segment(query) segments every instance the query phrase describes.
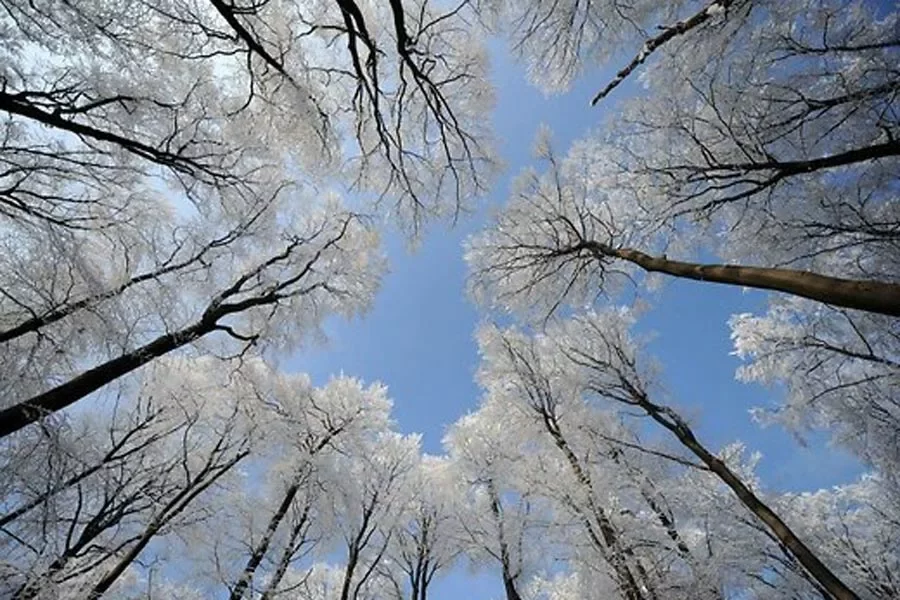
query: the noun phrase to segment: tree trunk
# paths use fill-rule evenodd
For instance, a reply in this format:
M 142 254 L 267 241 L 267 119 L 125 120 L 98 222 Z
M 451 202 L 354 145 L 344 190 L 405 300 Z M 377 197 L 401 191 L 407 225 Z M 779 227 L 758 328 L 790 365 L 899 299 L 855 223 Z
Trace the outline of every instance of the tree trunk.
M 283 578 L 293 558 L 294 553 L 304 544 L 303 540 L 298 547 L 297 541 L 308 522 L 310 506 L 307 504 L 300 519 L 293 527 L 290 533 L 289 539 L 284 549 L 274 572 L 264 591 L 260 597 L 260 600 L 270 600 L 276 592 L 277 587 Z
M 214 330 L 216 322 L 203 319 L 193 325 L 176 332 L 163 335 L 143 346 L 99 365 L 48 391 L 0 411 L 0 438 L 5 437 L 44 417 L 67 407 L 124 375 L 133 371 L 147 363 L 185 345 Z
M 595 544 L 601 552 L 605 549 L 609 552 L 607 559 L 615 572 L 620 586 L 627 600 L 643 600 L 643 595 L 635 577 L 626 561 L 625 557 L 633 559 L 639 573 L 643 575 L 651 594 L 655 597 L 645 572 L 632 551 L 628 548 L 622 549 L 618 534 L 603 508 L 595 504 L 593 486 L 590 476 L 582 467 L 581 463 L 562 434 L 555 416 L 541 410 L 541 416 L 546 429 L 557 447 L 563 454 L 577 480 L 585 488 L 590 509 L 599 525 L 602 544 L 594 531 L 591 521 L 582 515 L 583 522 Z
M 806 271 L 787 269 L 717 264 L 703 264 L 670 260 L 664 257 L 655 257 L 630 248 L 614 248 L 595 242 L 586 242 L 582 245 L 599 258 L 616 258 L 630 262 L 649 272 L 658 272 L 681 278 L 784 292 L 836 306 L 893 316 L 900 316 L 900 284 L 868 280 L 856 280 L 825 276 Z
M 499 498 L 496 491 L 492 480 L 488 480 L 488 490 L 490 497 L 490 504 L 491 510 L 498 527 L 498 538 L 500 549 L 500 559 L 506 600 L 522 600 L 522 599 L 516 587 L 516 582 L 517 574 L 513 573 L 509 551 L 505 536 L 502 518 L 502 510 Z
M 773 534 L 791 553 L 815 580 L 837 600 L 859 600 L 858 596 L 831 571 L 798 537 L 777 514 L 753 493 L 733 471 L 721 460 L 710 452 L 698 441 L 690 427 L 672 410 L 666 407 L 654 404 L 643 394 L 635 390 L 633 394 L 636 403 L 647 412 L 650 417 L 674 434 L 679 441 L 693 453 L 734 492 L 739 499 Z
M 506 600 L 522 600 L 522 599 L 516 588 L 514 578 L 511 577 L 507 571 L 506 565 L 503 569 L 503 578 L 504 588 L 506 596 Z
M 363 508 L 360 526 L 353 540 L 348 540 L 348 555 L 340 597 L 340 600 L 355 600 L 361 585 L 365 582 L 368 575 L 364 576 L 357 584 L 355 590 L 351 594 L 351 584 L 362 553 L 367 546 L 377 525 L 370 526 L 378 501 L 378 494 L 374 493 Z
M 300 488 L 299 483 L 293 483 L 287 490 L 283 499 L 276 512 L 270 519 L 263 537 L 254 549 L 238 582 L 229 596 L 229 600 L 241 600 L 249 587 L 250 583 L 257 568 L 262 561 L 277 530 L 287 513 Z
M 341 589 L 340 600 L 351 600 L 350 588 L 352 583 L 352 580 L 359 558 L 358 550 L 351 548 L 348 554 L 348 558 Z

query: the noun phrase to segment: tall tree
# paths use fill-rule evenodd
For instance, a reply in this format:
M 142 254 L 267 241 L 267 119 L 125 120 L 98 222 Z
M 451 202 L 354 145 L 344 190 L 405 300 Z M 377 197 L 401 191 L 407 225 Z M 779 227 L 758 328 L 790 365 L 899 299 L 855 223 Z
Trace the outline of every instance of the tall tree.
M 68 456 L 66 471 L 38 494 L 22 497 L 4 517 L 3 544 L 7 552 L 5 586 L 11 586 L 14 597 L 43 598 L 65 593 L 97 598 L 111 588 L 152 543 L 190 522 L 202 522 L 211 515 L 194 509 L 195 499 L 236 474 L 236 467 L 249 456 L 255 436 L 248 388 L 232 380 L 232 393 L 225 399 L 218 392 L 226 378 L 215 373 L 212 361 L 162 361 L 149 373 L 135 405 L 124 399 L 116 408 L 116 419 L 110 424 L 101 423 L 91 414 L 63 428 L 59 435 L 70 438 L 68 446 L 44 444 L 43 451 L 58 462 Z M 29 472 L 29 479 L 46 480 L 43 472 Z
M 330 203 L 313 214 L 294 218 L 293 232 L 258 231 L 275 237 L 257 238 L 255 248 L 251 246 L 237 256 L 230 247 L 221 260 L 211 263 L 209 268 L 196 271 L 197 278 L 172 281 L 180 287 L 172 291 L 195 301 L 171 307 L 173 314 L 138 314 L 140 327 L 114 345 L 111 352 L 82 372 L 65 357 L 67 350 L 55 351 L 65 358 L 38 367 L 44 370 L 56 365 L 60 372 L 41 373 L 37 382 L 29 381 L 36 356 L 29 356 L 23 347 L 24 364 L 11 365 L 15 369 L 10 375 L 16 387 L 8 392 L 7 407 L 0 411 L 0 435 L 8 435 L 45 416 L 68 406 L 149 362 L 186 346 L 213 333 L 221 333 L 232 342 L 219 350 L 226 355 L 240 353 L 267 342 L 290 346 L 299 342 L 329 314 L 335 312 L 353 313 L 365 307 L 377 285 L 381 264 L 374 247 L 378 238 L 356 215 L 338 212 L 339 208 Z M 52 375 L 53 379 L 70 378 L 29 397 L 30 388 L 42 385 Z M 43 345 L 44 331 L 25 342 L 35 351 Z
M 791 559 L 802 565 L 816 589 L 836 598 L 858 598 L 857 594 L 832 565 L 840 561 L 839 557 L 824 555 L 814 546 L 803 540 L 767 500 L 753 489 L 752 482 L 745 481 L 740 472 L 713 452 L 699 440 L 687 420 L 672 408 L 652 400 L 643 365 L 634 343 L 627 332 L 630 322 L 628 313 L 620 310 L 610 310 L 600 314 L 592 313 L 550 326 L 545 337 L 540 336 L 537 343 L 543 348 L 540 354 L 524 351 L 510 352 L 510 348 L 520 347 L 523 341 L 509 342 L 510 338 L 487 334 L 487 345 L 483 350 L 488 359 L 502 363 L 499 372 L 493 369 L 488 375 L 501 379 L 490 385 L 534 398 L 541 389 L 533 382 L 560 380 L 563 386 L 572 386 L 581 398 L 620 406 L 621 415 L 631 411 L 648 418 L 670 434 L 712 474 L 721 481 L 784 549 Z M 545 421 L 553 417 L 548 408 L 553 401 L 552 390 L 546 386 L 540 409 L 551 417 L 541 416 Z M 511 360 L 521 382 L 518 390 L 510 380 L 502 362 Z M 553 366 L 549 372 L 541 363 L 538 356 L 546 356 Z M 504 355 L 495 359 L 495 352 L 500 352 Z M 855 535 L 866 536 L 862 530 Z
M 0 111 L 4 116 L 0 148 L 0 395 L 0 435 L 9 434 L 100 389 L 144 364 L 215 333 L 213 343 L 220 353 L 237 352 L 221 339 L 290 349 L 301 337 L 301 328 L 261 317 L 298 311 L 282 322 L 314 327 L 330 312 L 355 312 L 365 306 L 381 272 L 372 234 L 357 213 L 392 213 L 399 225 L 415 231 L 428 217 L 457 214 L 467 200 L 484 190 L 494 166 L 489 133 L 480 114 L 492 102 L 477 34 L 457 25 L 467 20 L 468 7 L 414 2 L 371 3 L 342 0 L 306 8 L 274 0 L 261 3 L 175 1 L 158 3 L 4 3 Z M 332 198 L 349 191 L 361 198 L 352 214 Z M 244 331 L 234 319 L 255 322 Z
M 452 465 L 445 457 L 423 456 L 412 473 L 408 495 L 408 507 L 391 537 L 386 556 L 396 568 L 382 568 L 383 575 L 390 578 L 395 584 L 398 600 L 426 600 L 437 575 L 450 566 L 461 552 L 459 540 L 459 483 L 455 478 Z
M 492 564 L 500 573 L 506 600 L 522 600 L 528 576 L 547 564 L 548 557 L 540 542 L 542 508 L 532 489 L 518 483 L 526 460 L 506 438 L 505 423 L 498 419 L 486 418 L 483 413 L 473 413 L 458 420 L 449 431 L 444 441 L 451 467 L 454 471 L 459 487 L 458 516 L 460 531 L 458 535 L 461 547 L 476 564 Z
M 387 430 L 390 405 L 383 387 L 376 385 L 364 388 L 359 381 L 348 378 L 336 378 L 321 388 L 311 388 L 303 376 L 282 376 L 276 378 L 275 386 L 260 392 L 272 414 L 266 427 L 267 439 L 259 454 L 265 459 L 260 466 L 266 470 L 266 496 L 261 498 L 244 487 L 237 490 L 232 500 L 232 510 L 239 510 L 234 521 L 245 525 L 214 539 L 221 552 L 229 552 L 227 564 L 222 557 L 216 560 L 221 564 L 237 565 L 236 570 L 219 573 L 228 588 L 228 597 L 235 600 L 260 594 L 267 599 L 291 594 L 291 587 L 284 588 L 287 572 L 319 545 L 332 543 L 336 534 L 324 523 L 333 523 L 332 508 L 338 493 L 329 482 L 329 474 L 344 453 L 355 455 L 361 438 L 379 436 Z
M 510 311 L 528 320 L 579 311 L 604 299 L 616 301 L 624 290 L 649 290 L 670 276 L 694 280 L 699 294 L 709 282 L 774 291 L 766 315 L 737 314 L 730 320 L 736 353 L 747 362 L 737 374 L 741 380 L 772 384 L 782 400 L 756 416 L 785 425 L 801 436 L 810 428 L 824 428 L 886 481 L 897 468 L 897 402 L 900 296 L 900 216 L 897 190 L 900 72 L 896 67 L 900 44 L 897 7 L 864 1 L 785 2 L 749 1 L 675 2 L 659 8 L 647 3 L 483 3 L 478 6 L 503 15 L 520 56 L 530 64 L 533 78 L 551 89 L 566 86 L 583 67 L 608 64 L 617 44 L 635 44 L 633 57 L 595 97 L 614 112 L 602 126 L 574 144 L 563 158 L 552 152 L 549 131 L 540 132 L 535 151 L 546 170 L 527 169 L 517 180 L 509 201 L 486 230 L 469 241 L 467 254 L 472 270 L 471 292 L 484 305 Z M 639 73 L 644 87 L 627 97 L 628 80 Z

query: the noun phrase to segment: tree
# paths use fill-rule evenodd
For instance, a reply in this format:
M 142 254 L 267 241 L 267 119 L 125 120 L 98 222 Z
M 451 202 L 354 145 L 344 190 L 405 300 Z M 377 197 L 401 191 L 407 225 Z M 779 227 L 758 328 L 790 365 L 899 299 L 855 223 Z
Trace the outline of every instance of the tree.
M 543 130 L 536 144 L 536 156 L 547 163 L 548 172 L 540 176 L 530 169 L 518 177 L 510 201 L 496 217 L 493 227 L 469 241 L 467 254 L 474 271 L 473 285 L 476 296 L 514 310 L 537 303 L 537 308 L 552 313 L 560 303 L 590 299 L 604 292 L 614 294 L 624 281 L 642 271 L 647 274 L 659 273 L 680 278 L 778 291 L 845 308 L 900 317 L 900 284 L 857 273 L 854 278 L 833 276 L 779 266 L 749 266 L 737 264 L 708 264 L 669 259 L 660 249 L 655 256 L 652 249 L 701 247 L 696 238 L 708 232 L 709 225 L 686 224 L 686 219 L 709 221 L 709 207 L 673 210 L 667 203 L 681 203 L 675 190 L 661 190 L 655 179 L 674 180 L 685 167 L 662 167 L 653 173 L 641 173 L 642 167 L 622 166 L 636 151 L 611 144 L 590 142 L 573 150 L 572 155 L 560 163 L 549 145 L 549 131 Z M 888 269 L 887 277 L 894 277 L 887 262 L 895 250 L 891 235 L 853 241 L 825 240 L 826 248 L 809 249 L 823 235 L 810 233 L 812 226 L 787 221 L 757 227 L 799 228 L 801 232 L 779 234 L 773 244 L 785 244 L 785 236 L 796 237 L 794 251 L 819 255 L 824 268 L 829 253 L 838 265 L 848 259 L 839 255 L 851 244 Z M 748 201 L 738 220 L 752 220 L 753 210 L 771 213 L 769 205 L 755 206 Z M 727 229 L 740 245 L 739 223 L 724 223 L 718 219 L 715 224 Z M 805 258 L 780 256 L 780 263 L 800 262 Z M 833 223 L 834 228 L 854 228 L 850 225 Z M 711 190 L 720 185 L 714 181 L 706 181 Z M 877 206 L 873 209 L 881 213 L 892 208 Z M 734 252 L 733 248 L 714 248 L 722 252 Z M 834 213 L 825 218 L 836 220 L 842 218 Z M 803 168 L 801 174 L 816 171 Z M 756 252 L 746 245 L 744 251 Z
M 771 534 L 809 574 L 819 589 L 836 598 L 858 598 L 847 583 L 842 581 L 810 545 L 802 540 L 776 511 L 745 482 L 739 473 L 700 442 L 687 421 L 671 408 L 651 400 L 649 387 L 642 375 L 645 369 L 639 363 L 635 346 L 627 332 L 629 324 L 628 314 L 622 311 L 611 310 L 601 314 L 589 314 L 561 323 L 547 331 L 547 341 L 541 343 L 556 348 L 568 365 L 566 377 L 583 396 L 622 405 L 626 409 L 637 410 L 674 436 L 676 440 L 729 488 L 740 501 L 768 530 Z M 540 372 L 540 364 L 528 363 L 528 356 L 517 353 L 512 357 L 526 362 L 526 374 Z M 502 380 L 498 384 L 509 390 L 509 383 Z
M 672 483 L 654 484 L 651 468 L 640 455 L 628 456 L 636 450 L 694 468 L 698 465 L 644 447 L 637 435 L 612 415 L 585 407 L 578 385 L 562 365 L 546 364 L 543 351 L 527 340 L 510 332 L 502 334 L 487 328 L 479 337 L 485 364 L 480 376 L 486 391 L 485 405 L 497 404 L 488 414 L 520 414 L 524 421 L 515 424 L 525 431 L 520 433 L 531 445 L 540 439 L 537 457 L 542 468 L 529 479 L 530 487 L 554 498 L 561 506 L 560 513 L 569 513 L 576 530 L 582 529 L 585 549 L 575 562 L 592 563 L 594 569 L 605 562 L 616 594 L 627 599 L 669 597 L 687 588 L 696 597 L 720 597 L 719 585 L 706 582 L 702 561 L 697 561 L 681 533 L 664 491 Z
M 883 400 L 897 374 L 890 357 L 896 355 L 899 265 L 896 187 L 897 153 L 897 12 L 864 2 L 775 3 L 771 2 L 712 2 L 699 12 L 675 2 L 665 18 L 642 3 L 617 8 L 591 3 L 591 19 L 582 13 L 571 28 L 555 12 L 553 19 L 534 20 L 532 30 L 513 29 L 525 56 L 540 56 L 530 41 L 552 33 L 575 48 L 567 59 L 577 67 L 606 57 L 616 37 L 606 38 L 591 30 L 630 30 L 629 37 L 640 36 L 637 26 L 658 19 L 671 23 L 703 18 L 687 30 L 664 26 L 665 43 L 642 49 L 647 90 L 621 102 L 606 127 L 575 144 L 565 159 L 555 158 L 546 133 L 538 140 L 538 153 L 549 165 L 544 175 L 526 171 L 493 227 L 471 241 L 468 252 L 474 273 L 473 290 L 482 301 L 520 312 L 541 311 L 543 316 L 563 303 L 579 307 L 603 294 L 613 297 L 643 272 L 772 289 L 831 304 L 832 308 L 777 295 L 768 317 L 736 319 L 735 339 L 746 357 L 756 356 L 751 338 L 770 340 L 758 355 L 787 357 L 779 373 L 795 373 L 792 398 L 813 398 L 832 370 L 802 376 L 788 364 L 837 364 L 869 385 L 856 409 L 852 432 L 841 431 L 839 440 L 862 440 L 868 431 L 887 427 L 865 416 L 893 412 Z M 837 422 L 806 402 L 806 422 Z M 534 65 L 552 79 L 560 64 L 536 59 Z M 780 380 L 771 360 L 764 378 L 760 361 L 756 379 Z M 810 342 L 798 344 L 790 332 L 808 326 Z M 695 255 L 717 255 L 724 262 L 712 264 L 690 260 Z M 782 324 L 781 335 L 773 328 L 753 334 L 751 326 Z M 513 10 L 552 10 L 538 3 Z M 824 332 L 844 332 L 820 344 Z M 873 380 L 866 376 L 872 367 L 880 370 Z M 791 414 L 802 404 L 791 400 Z
M 359 381 L 348 378 L 336 378 L 322 388 L 312 390 L 303 377 L 281 376 L 277 384 L 263 394 L 274 413 L 268 427 L 268 439 L 260 454 L 269 458 L 260 466 L 266 470 L 268 496 L 260 498 L 245 487 L 238 490 L 230 503 L 244 512 L 236 515 L 235 522 L 248 525 L 216 540 L 218 565 L 224 564 L 226 558 L 218 554 L 228 552 L 228 562 L 241 567 L 220 574 L 228 589 L 228 597 L 237 600 L 259 593 L 266 598 L 289 596 L 294 588 L 283 584 L 290 568 L 320 545 L 329 543 L 335 538 L 333 508 L 338 492 L 329 480 L 329 474 L 343 453 L 355 453 L 361 438 L 381 435 L 387 427 L 387 416 L 390 406 L 383 387 L 375 385 L 365 389 Z
M 781 383 L 785 386 L 784 402 L 773 407 L 758 409 L 756 414 L 761 421 L 779 423 L 801 434 L 813 427 L 831 431 L 836 442 L 851 451 L 884 477 L 890 477 L 899 461 L 897 435 L 900 430 L 900 415 L 897 411 L 895 392 L 900 376 L 900 364 L 896 359 L 900 336 L 895 319 L 836 309 L 815 309 L 801 299 L 773 303 L 766 315 L 741 314 L 732 317 L 731 326 L 736 353 L 748 362 L 738 370 L 738 377 L 746 382 Z
M 239 353 L 251 348 L 262 338 L 288 345 L 295 344 L 331 312 L 343 311 L 350 315 L 363 307 L 375 290 L 381 265 L 372 250 L 377 238 L 352 214 L 339 214 L 335 206 L 325 206 L 319 213 L 302 219 L 295 226 L 293 234 L 285 235 L 273 251 L 249 248 L 247 254 L 227 257 L 218 266 L 224 269 L 223 279 L 215 278 L 217 268 L 210 273 L 200 272 L 198 281 L 181 280 L 181 293 L 193 292 L 188 286 L 193 282 L 199 302 L 179 307 L 172 319 L 164 317 L 159 326 L 164 333 L 157 335 L 154 327 L 132 333 L 123 349 L 115 348 L 106 360 L 60 384 L 30 397 L 22 397 L 0 412 L 0 434 L 8 435 L 48 414 L 66 407 L 147 363 L 217 331 L 224 332 L 234 343 L 231 352 Z M 34 357 L 17 369 L 26 376 Z M 18 395 L 30 388 L 27 380 L 17 386 Z M 70 373 L 71 366 L 63 363 L 61 371 L 56 378 Z M 43 336 L 36 336 L 33 349 L 40 345 Z M 271 249 L 271 236 L 266 241 Z
M 230 402 L 215 394 L 229 375 L 216 379 L 209 360 L 186 363 L 177 361 L 160 362 L 139 391 L 135 404 L 125 401 L 116 407 L 116 418 L 111 424 L 97 423 L 95 415 L 61 428 L 59 433 L 68 444 L 43 445 L 42 452 L 59 462 L 66 456 L 66 474 L 49 480 L 52 486 L 35 497 L 22 498 L 4 517 L 4 545 L 7 551 L 5 585 L 15 597 L 30 598 L 68 597 L 98 597 L 113 587 L 151 543 L 177 530 L 183 523 L 202 521 L 210 515 L 193 509 L 194 500 L 235 473 L 235 467 L 248 457 L 255 436 L 246 395 L 242 395 L 240 381 L 233 381 Z M 32 483 L 46 479 L 40 469 L 27 474 Z
M 509 3 L 502 9 L 521 57 L 532 64 L 532 76 L 550 88 L 566 86 L 574 74 L 595 62 L 608 63 L 616 43 L 636 43 L 642 47 L 594 99 L 610 101 L 639 70 L 645 88 L 620 101 L 603 127 L 575 143 L 563 159 L 551 151 L 549 131 L 540 133 L 535 152 L 547 167 L 542 174 L 530 169 L 519 177 L 508 202 L 488 229 L 471 239 L 466 252 L 473 273 L 471 289 L 478 302 L 547 324 L 555 317 L 592 308 L 602 298 L 616 301 L 626 289 L 651 288 L 662 281 L 655 274 L 774 290 L 767 315 L 736 315 L 730 320 L 736 353 L 747 361 L 738 374 L 745 381 L 784 385 L 784 400 L 756 414 L 802 433 L 809 428 L 825 428 L 885 481 L 896 468 L 898 347 L 897 318 L 900 302 L 896 174 L 897 170 L 898 10 L 866 2 L 718 2 L 672 3 L 661 9 L 639 2 L 626 5 L 602 3 Z M 693 445 L 684 418 L 670 420 L 661 404 L 657 422 Z M 585 328 L 580 335 L 604 337 L 605 332 Z M 880 492 L 890 496 L 895 488 L 887 484 Z M 655 33 L 646 33 L 655 23 L 665 23 Z
M 27 440 L 30 429 L 8 439 L 21 445 L 19 453 L 8 452 L 10 488 L 1 534 L 5 554 L 0 581 L 9 595 L 25 598 L 97 598 L 109 594 L 149 598 L 170 591 L 190 597 L 285 598 L 323 584 L 336 599 L 351 600 L 385 597 L 412 567 L 417 600 L 423 598 L 436 573 L 457 555 L 455 543 L 447 535 L 449 515 L 435 497 L 426 505 L 425 478 L 434 471 L 420 462 L 419 438 L 393 433 L 389 417 L 391 403 L 382 384 L 367 385 L 343 375 L 316 389 L 306 376 L 280 373 L 259 358 L 163 358 L 144 371 L 140 383 L 117 401 L 112 424 L 104 410 L 71 416 L 51 431 L 52 419 L 40 422 L 47 434 L 55 434 L 56 442 Z M 316 559 L 338 550 L 344 564 L 327 567 Z
M 524 584 L 529 574 L 537 570 L 547 557 L 541 554 L 542 545 L 538 540 L 541 520 L 541 506 L 535 502 L 531 489 L 518 484 L 524 466 L 522 457 L 515 446 L 507 443 L 504 438 L 505 424 L 494 414 L 486 416 L 482 410 L 459 419 L 445 437 L 444 443 L 457 484 L 461 486 L 458 519 L 461 530 L 459 537 L 461 546 L 476 564 L 491 563 L 499 567 L 504 589 L 506 600 L 522 600 Z
M 789 495 L 778 502 L 803 531 L 826 554 L 836 557 L 847 557 L 840 563 L 846 578 L 856 581 L 861 593 L 874 598 L 889 598 L 897 595 L 897 584 L 892 574 L 899 558 L 896 547 L 889 540 L 897 536 L 896 513 L 896 482 L 868 475 L 858 482 L 809 494 Z
M 897 596 L 900 417 L 894 391 L 900 381 L 900 224 L 897 199 L 899 10 L 857 0 L 784 3 L 772 0 L 454 2 L 337 0 L 312 5 L 271 0 L 25 2 L 4 0 L 0 29 L 0 388 L 0 595 L 29 599 L 89 597 L 363 600 L 427 600 L 436 576 L 462 556 L 498 571 L 507 600 L 559 600 L 595 596 L 633 600 L 756 598 L 891 598 Z M 558 159 L 544 131 L 536 144 L 546 172 L 527 171 L 489 229 L 468 243 L 473 293 L 482 303 L 530 320 L 524 329 L 480 329 L 482 404 L 449 428 L 443 457 L 422 456 L 419 437 L 395 432 L 385 387 L 342 376 L 316 388 L 307 376 L 278 371 L 277 360 L 318 335 L 325 318 L 365 312 L 385 271 L 376 224 L 385 217 L 415 236 L 428 218 L 456 216 L 485 189 L 496 166 L 484 114 L 490 105 L 482 22 L 508 35 L 534 82 L 553 92 L 596 63 L 621 65 L 591 102 L 609 104 L 640 74 L 646 89 L 623 101 L 607 124 Z M 826 427 L 873 470 L 857 483 L 809 494 L 777 494 L 755 477 L 756 456 L 739 443 L 711 449 L 667 400 L 630 329 L 636 313 L 623 309 L 594 310 L 597 299 L 655 283 L 655 274 L 776 291 L 767 314 L 733 316 L 732 331 L 744 381 L 784 384 L 784 403 L 758 415 L 796 428 Z
M 525 63 L 531 82 L 548 92 L 565 91 L 586 68 L 605 63 L 620 49 L 643 39 L 645 35 L 643 26 L 650 23 L 675 21 L 679 13 L 691 8 L 692 3 L 681 0 L 664 4 L 641 0 L 625 4 L 614 0 L 605 0 L 588 4 L 575 1 L 557 2 L 542 0 L 537 2 L 482 0 L 476 3 L 485 20 L 507 38 L 517 57 Z
M 412 473 L 408 499 L 409 507 L 391 537 L 387 552 L 387 556 L 391 563 L 397 565 L 395 574 L 389 567 L 381 574 L 390 577 L 395 586 L 398 599 L 427 600 L 429 590 L 436 576 L 451 565 L 461 551 L 459 540 L 459 526 L 455 519 L 459 516 L 459 482 L 454 479 L 455 474 L 449 461 L 444 457 L 423 456 Z
M 346 553 L 344 576 L 339 600 L 352 600 L 379 596 L 362 592 L 378 581 L 376 575 L 387 554 L 390 542 L 408 507 L 409 497 L 408 492 L 409 478 L 419 457 L 419 436 L 404 436 L 388 432 L 362 446 L 350 460 L 337 462 L 331 474 L 336 492 L 332 519 Z
M 311 8 L 273 1 L 246 5 L 213 0 L 208 3 L 187 2 L 57 5 L 10 2 L 1 18 L 7 36 L 0 79 L 0 110 L 4 113 L 0 176 L 0 371 L 3 375 L 1 433 L 7 435 L 102 388 L 144 364 L 218 331 L 234 338 L 230 341 L 292 347 L 303 335 L 260 316 L 298 309 L 288 320 L 314 327 L 331 311 L 354 313 L 364 307 L 381 270 L 370 228 L 359 215 L 388 207 L 400 225 L 415 230 L 430 216 L 456 214 L 466 199 L 483 191 L 493 169 L 489 134 L 479 116 L 490 103 L 481 47 L 464 27 L 466 6 L 437 8 L 426 2 L 370 4 L 342 0 Z M 362 198 L 353 212 L 331 197 L 350 191 Z M 224 321 L 254 320 L 246 332 Z
M 314 177 L 316 168 L 339 169 L 344 148 L 358 147 L 347 156 L 355 165 L 352 181 L 396 198 L 402 211 L 437 207 L 435 191 L 446 192 L 453 203 L 483 182 L 481 170 L 487 160 L 478 109 L 489 93 L 481 75 L 482 59 L 469 34 L 457 27 L 460 6 L 443 11 L 424 2 L 373 4 L 342 0 L 315 7 L 299 7 L 281 2 L 243 5 L 215 0 L 199 4 L 173 2 L 162 5 L 86 3 L 77 7 L 12 3 L 3 19 L 15 45 L 6 45 L 2 108 L 9 116 L 4 153 L 16 168 L 4 174 L 10 184 L 4 196 L 4 212 L 18 219 L 34 219 L 59 225 L 81 227 L 105 216 L 92 211 L 127 207 L 129 184 L 159 177 L 172 183 L 192 201 L 211 201 L 207 193 L 255 194 L 254 187 L 285 166 L 287 156 Z M 34 61 L 33 56 L 53 56 L 53 61 Z M 59 147 L 43 145 L 53 139 Z

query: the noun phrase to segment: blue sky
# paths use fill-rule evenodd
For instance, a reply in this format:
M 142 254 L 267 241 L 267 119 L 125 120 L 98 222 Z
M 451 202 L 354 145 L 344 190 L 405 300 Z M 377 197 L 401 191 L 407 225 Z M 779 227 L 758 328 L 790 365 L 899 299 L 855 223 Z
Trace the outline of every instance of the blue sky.
M 510 179 L 530 162 L 530 146 L 541 122 L 552 127 L 556 148 L 563 153 L 570 143 L 601 122 L 619 99 L 640 89 L 626 83 L 596 109 L 587 102 L 610 75 L 600 71 L 583 76 L 568 94 L 547 97 L 526 82 L 523 69 L 513 63 L 499 47 L 495 47 L 493 75 L 498 91 L 493 119 L 507 168 L 489 198 L 454 227 L 433 225 L 414 254 L 409 252 L 405 240 L 393 233 L 384 240 L 391 268 L 371 311 L 363 318 L 352 321 L 330 321 L 326 327 L 329 344 L 308 349 L 285 363 L 286 369 L 308 372 L 318 384 L 339 372 L 387 384 L 395 404 L 394 416 L 401 431 L 422 433 L 425 452 L 439 453 L 446 426 L 478 405 L 479 391 L 473 379 L 479 361 L 473 335 L 480 316 L 464 294 L 466 267 L 462 257 L 462 241 L 485 225 L 488 213 L 505 202 Z M 750 420 L 749 408 L 771 403 L 773 391 L 734 380 L 738 359 L 732 355 L 727 322 L 730 315 L 764 307 L 765 295 L 733 287 L 669 280 L 661 293 L 648 297 L 655 307 L 641 319 L 640 329 L 655 333 L 649 350 L 664 365 L 664 383 L 676 402 L 693 418 L 703 439 L 713 448 L 738 439 L 764 454 L 759 470 L 764 484 L 778 490 L 803 491 L 850 481 L 861 472 L 856 462 L 845 453 L 828 448 L 822 436 L 811 436 L 803 447 L 789 434 L 777 428 L 761 428 Z M 499 598 L 503 591 L 496 573 L 474 575 L 461 567 L 435 584 L 432 599 Z

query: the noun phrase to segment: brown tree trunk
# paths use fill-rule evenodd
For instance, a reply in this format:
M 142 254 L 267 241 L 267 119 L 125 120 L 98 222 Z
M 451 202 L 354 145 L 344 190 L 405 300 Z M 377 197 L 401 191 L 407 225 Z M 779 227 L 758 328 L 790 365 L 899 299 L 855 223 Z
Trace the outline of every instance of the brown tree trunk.
M 627 261 L 638 266 L 648 272 L 658 272 L 681 278 L 778 291 L 841 307 L 900 317 L 900 284 L 869 280 L 857 280 L 826 276 L 806 271 L 787 269 L 718 264 L 703 264 L 670 260 L 664 257 L 652 256 L 631 248 L 615 248 L 595 242 L 585 242 L 583 246 L 599 258 L 615 258 Z

